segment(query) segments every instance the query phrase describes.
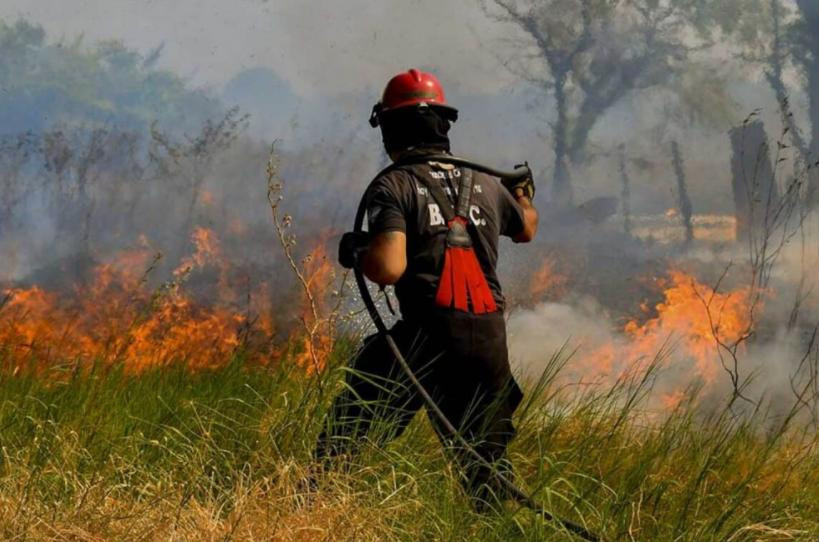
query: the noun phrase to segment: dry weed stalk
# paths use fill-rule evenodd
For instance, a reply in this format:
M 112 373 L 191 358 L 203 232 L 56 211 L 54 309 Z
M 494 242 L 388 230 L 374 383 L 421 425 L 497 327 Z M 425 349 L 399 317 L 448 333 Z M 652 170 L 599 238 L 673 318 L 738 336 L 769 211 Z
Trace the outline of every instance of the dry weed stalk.
M 283 199 L 282 190 L 284 185 L 279 178 L 278 161 L 274 142 L 271 148 L 266 168 L 267 196 L 276 233 L 289 267 L 298 282 L 307 305 L 307 309 L 300 319 L 306 338 L 306 345 L 312 370 L 317 376 L 317 383 L 320 393 L 323 388 L 321 376 L 325 358 L 334 341 L 337 327 L 342 317 L 341 305 L 343 301 L 343 293 L 348 274 L 344 273 L 338 288 L 332 292 L 336 299 L 332 305 L 326 306 L 314 288 L 314 277 L 310 277 L 306 266 L 311 263 L 312 255 L 308 255 L 299 262 L 295 254 L 296 238 L 291 229 L 293 222 L 292 216 L 288 214 L 281 214 L 280 205 Z
M 693 288 L 704 305 L 721 364 L 729 378 L 732 386 L 731 407 L 739 398 L 755 405 L 757 404 L 743 393 L 755 374 L 741 375 L 738 350 L 754 336 L 765 296 L 769 294 L 772 274 L 785 248 L 792 239 L 801 235 L 802 249 L 802 264 L 801 275 L 787 328 L 794 328 L 799 318 L 800 308 L 811 289 L 806 290 L 805 241 L 804 225 L 810 210 L 807 180 L 819 163 L 802 165 L 798 155 L 794 172 L 784 182 L 780 182 L 782 164 L 793 159 L 787 151 L 792 148 L 785 141 L 791 128 L 786 121 L 773 154 L 773 170 L 768 174 L 772 178 L 760 178 L 766 174 L 763 162 L 768 159 L 769 146 L 766 142 L 760 146 L 754 159 L 752 171 L 745 170 L 744 143 L 741 147 L 743 154 L 740 158 L 742 183 L 749 203 L 749 227 L 746 240 L 749 275 L 747 286 L 748 296 L 747 325 L 735 340 L 727 341 L 719 337 L 723 307 L 714 307 L 714 300 L 733 265 L 729 261 L 715 283 L 710 294 L 706 295 Z M 814 358 L 815 337 L 808 342 L 804 355 L 791 379 L 791 386 L 799 404 L 808 405 L 805 396 L 815 380 L 811 372 L 806 387 L 797 392 L 794 380 L 804 370 L 805 360 Z M 755 110 L 744 120 L 742 127 L 742 137 L 746 136 L 744 131 L 761 111 Z M 784 119 L 790 118 L 789 104 L 786 98 L 780 104 Z

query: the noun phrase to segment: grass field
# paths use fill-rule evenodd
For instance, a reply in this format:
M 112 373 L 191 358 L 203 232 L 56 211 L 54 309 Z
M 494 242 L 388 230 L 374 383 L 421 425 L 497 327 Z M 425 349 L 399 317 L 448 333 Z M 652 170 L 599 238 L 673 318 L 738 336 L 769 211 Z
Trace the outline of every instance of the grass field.
M 321 386 L 301 368 L 282 362 L 274 368 L 248 367 L 239 356 L 223 368 L 192 373 L 180 367 L 149 370 L 135 376 L 107 367 L 80 374 L 57 369 L 41 375 L 4 371 L 0 382 L 0 538 L 12 540 L 573 540 L 570 534 L 509 503 L 503 514 L 479 515 L 472 511 L 425 417 L 419 415 L 404 436 L 384 449 L 367 448 L 348 470 L 321 477 L 318 492 L 307 500 L 300 483 L 309 465 L 309 454 L 331 395 L 341 383 L 345 349 L 339 348 Z M 661 418 L 640 411 L 652 380 L 639 375 L 608 390 L 577 392 L 557 385 L 563 361 L 555 359 L 540 382 L 532 384 L 516 421 L 520 432 L 510 453 L 520 479 L 550 510 L 597 531 L 607 540 L 819 540 L 819 458 L 816 431 L 805 430 L 780 407 L 775 417 L 762 410 L 741 419 L 721 410 L 706 412 L 687 401 Z

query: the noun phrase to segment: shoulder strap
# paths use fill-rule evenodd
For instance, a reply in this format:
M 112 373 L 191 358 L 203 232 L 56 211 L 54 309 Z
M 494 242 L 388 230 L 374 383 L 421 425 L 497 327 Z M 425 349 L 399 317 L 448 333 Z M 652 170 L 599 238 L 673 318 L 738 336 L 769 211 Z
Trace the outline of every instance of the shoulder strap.
M 460 178 L 457 204 L 455 210 L 455 214 L 463 219 L 467 219 L 470 208 L 473 184 L 473 173 L 471 169 L 467 168 L 462 168 L 461 180 Z

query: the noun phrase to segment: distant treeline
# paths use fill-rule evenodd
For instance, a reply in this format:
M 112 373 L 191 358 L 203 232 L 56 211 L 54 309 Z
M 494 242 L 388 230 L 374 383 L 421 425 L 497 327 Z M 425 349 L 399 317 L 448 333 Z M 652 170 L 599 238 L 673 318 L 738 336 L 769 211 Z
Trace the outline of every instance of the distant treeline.
M 49 42 L 43 28 L 20 19 L 11 25 L 0 21 L 0 133 L 42 132 L 55 125 L 64 124 L 115 127 L 120 130 L 144 130 L 155 121 L 164 130 L 182 131 L 195 130 L 206 120 L 220 116 L 225 108 L 218 99 L 202 91 L 191 89 L 183 79 L 174 73 L 156 68 L 163 47 L 158 47 L 146 55 L 127 49 L 122 43 L 114 41 L 86 44 L 81 38 L 68 42 Z

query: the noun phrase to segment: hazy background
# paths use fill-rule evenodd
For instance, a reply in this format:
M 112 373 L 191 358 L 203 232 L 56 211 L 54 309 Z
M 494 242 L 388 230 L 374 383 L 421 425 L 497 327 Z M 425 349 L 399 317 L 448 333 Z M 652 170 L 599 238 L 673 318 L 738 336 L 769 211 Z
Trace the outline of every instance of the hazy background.
M 453 103 L 462 110 L 462 121 L 454 129 L 455 150 L 502 166 L 527 158 L 548 182 L 551 167 L 549 123 L 555 114 L 551 98 L 507 69 L 510 57 L 524 53 L 504 40 L 520 33 L 520 29 L 488 19 L 480 2 L 470 0 L 397 2 L 243 1 L 235 2 L 179 0 L 174 2 L 111 0 L 61 2 L 8 0 L 0 8 L 0 15 L 8 24 L 20 17 L 45 28 L 49 42 L 71 44 L 81 39 L 88 48 L 100 40 L 115 40 L 146 57 L 161 48 L 155 67 L 177 73 L 191 87 L 251 114 L 250 134 L 263 140 L 281 139 L 285 145 L 308 145 L 320 141 L 341 144 L 360 143 L 379 153 L 378 134 L 365 124 L 370 108 L 390 76 L 413 65 L 430 69 L 439 75 Z M 754 109 L 761 108 L 775 121 L 778 108 L 773 94 L 761 78 L 761 69 L 741 67 L 726 46 L 718 46 L 708 54 L 721 58 L 703 67 L 715 78 L 727 78 L 725 89 L 730 99 L 720 117 L 704 126 L 687 126 L 670 135 L 682 140 L 689 154 L 688 166 L 699 173 L 690 185 L 701 212 L 726 211 L 729 150 L 725 133 Z M 668 152 L 657 138 L 658 113 L 665 107 L 656 93 L 650 91 L 629 96 L 615 104 L 594 129 L 593 145 L 605 152 L 622 142 L 633 146 L 643 156 Z M 671 178 L 654 171 L 635 177 L 635 210 L 658 212 L 672 206 Z M 609 191 L 614 165 L 593 159 L 576 176 L 575 188 L 579 201 Z M 791 95 L 795 108 L 805 107 L 796 85 Z M 5 125 L 4 131 L 25 128 Z
M 225 304 L 238 313 L 263 304 L 276 319 L 298 319 L 297 290 L 282 257 L 267 204 L 266 163 L 274 140 L 283 192 L 282 212 L 293 215 L 297 259 L 321 247 L 331 262 L 338 235 L 350 228 L 355 207 L 371 176 L 386 163 L 378 132 L 367 125 L 369 113 L 390 76 L 414 66 L 436 72 L 461 115 L 452 132 L 454 152 L 503 168 L 528 160 L 535 172 L 542 219 L 537 243 L 523 248 L 504 243 L 501 270 L 505 291 L 518 312 L 512 317 L 513 354 L 536 368 L 567 340 L 623 345 L 622 358 L 632 356 L 631 337 L 623 336 L 624 322 L 656 322 L 668 270 L 681 268 L 708 285 L 730 264 L 735 271 L 721 287 L 741 290 L 751 268 L 746 244 L 734 240 L 736 157 L 729 134 L 750 116 L 767 147 L 759 156 L 775 165 L 764 181 L 783 191 L 796 172 L 814 162 L 819 143 L 819 86 L 819 7 L 808 0 L 728 0 L 724 2 L 563 0 L 344 1 L 79 1 L 7 0 L 0 5 L 0 285 L 43 287 L 78 297 L 96 280 L 100 266 L 131 250 L 164 255 L 150 276 L 150 285 L 162 285 L 196 248 L 190 236 L 208 230 L 220 245 L 189 280 L 198 303 Z M 752 287 L 777 293 L 767 302 L 761 342 L 750 367 L 765 366 L 768 352 L 798 352 L 819 313 L 808 271 L 817 255 L 816 239 L 810 231 L 785 249 L 770 282 Z M 807 214 L 815 208 L 817 179 L 809 176 L 797 189 Z M 695 314 L 676 323 L 703 320 Z M 792 355 L 771 368 L 789 365 Z M 691 332 L 669 327 L 668 334 Z M 657 338 L 667 331 L 660 321 Z

